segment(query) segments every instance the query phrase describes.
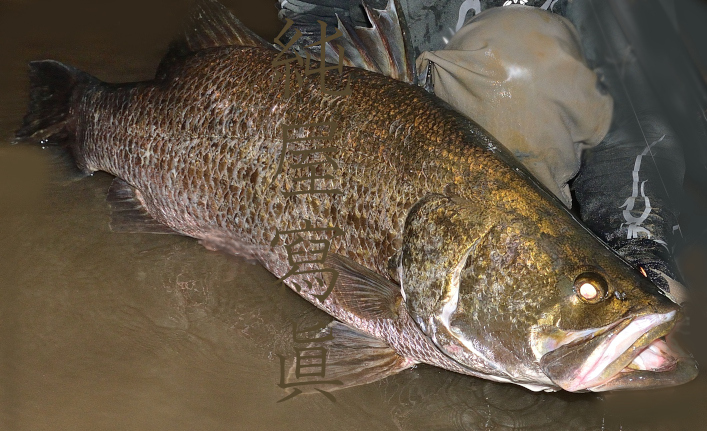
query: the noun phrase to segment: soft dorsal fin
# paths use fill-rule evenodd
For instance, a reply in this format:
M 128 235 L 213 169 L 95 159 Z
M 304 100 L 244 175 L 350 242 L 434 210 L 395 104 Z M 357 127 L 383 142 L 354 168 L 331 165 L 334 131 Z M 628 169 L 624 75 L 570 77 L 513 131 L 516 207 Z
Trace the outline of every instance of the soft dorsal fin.
M 256 34 L 242 23 L 225 7 L 215 0 L 196 0 L 192 8 L 186 28 L 178 39 L 173 44 L 173 48 L 175 44 L 183 53 L 194 52 L 204 49 L 225 46 L 239 46 L 272 47 L 267 41 Z
M 187 22 L 179 36 L 171 43 L 168 51 L 158 67 L 157 78 L 163 77 L 176 60 L 191 53 L 210 48 L 230 46 L 243 46 L 262 47 L 274 49 L 273 45 L 269 44 L 266 40 L 256 34 L 242 23 L 225 7 L 215 0 L 195 0 L 190 12 Z

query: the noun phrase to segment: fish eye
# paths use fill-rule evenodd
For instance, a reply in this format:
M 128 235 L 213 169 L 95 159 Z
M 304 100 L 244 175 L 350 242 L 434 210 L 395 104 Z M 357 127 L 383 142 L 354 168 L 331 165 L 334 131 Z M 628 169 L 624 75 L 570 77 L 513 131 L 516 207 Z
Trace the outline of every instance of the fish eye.
M 586 272 L 581 274 L 575 279 L 574 286 L 575 291 L 580 298 L 587 303 L 594 304 L 599 302 L 605 299 L 608 289 L 607 281 L 599 274 L 592 272 Z

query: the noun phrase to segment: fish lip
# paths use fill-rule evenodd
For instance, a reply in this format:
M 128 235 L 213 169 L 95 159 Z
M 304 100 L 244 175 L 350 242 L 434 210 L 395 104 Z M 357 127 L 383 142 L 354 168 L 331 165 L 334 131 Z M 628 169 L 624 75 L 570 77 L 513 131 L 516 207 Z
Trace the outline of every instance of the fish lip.
M 566 390 L 574 392 L 583 391 L 597 391 L 678 385 L 690 380 L 696 376 L 696 363 L 685 355 L 675 354 L 670 345 L 665 343 L 667 368 L 644 370 L 635 370 L 627 368 L 639 356 L 651 346 L 674 330 L 678 314 L 676 310 L 665 313 L 654 313 L 628 317 L 601 328 L 585 336 L 560 345 L 540 358 L 540 364 L 544 371 L 557 385 Z M 562 363 L 565 359 L 576 360 L 572 354 L 574 349 L 586 349 L 588 353 L 574 370 L 564 373 Z
M 663 314 L 651 314 L 631 319 L 629 324 L 616 333 L 615 337 L 611 337 L 601 344 L 598 349 L 604 348 L 600 358 L 594 363 L 589 363 L 578 372 L 578 379 L 568 390 L 574 391 L 599 386 L 594 383 L 598 380 L 602 384 L 614 377 L 623 370 L 653 342 L 671 331 L 675 325 L 674 318 L 678 312 L 674 310 Z M 625 345 L 631 343 L 618 356 L 609 355 L 608 362 L 604 359 L 607 351 L 616 346 Z M 616 372 L 608 373 L 606 372 L 617 368 Z M 604 376 L 608 374 L 612 375 L 608 379 Z M 648 325 L 644 329 L 643 325 Z M 603 363 L 607 365 L 602 367 Z

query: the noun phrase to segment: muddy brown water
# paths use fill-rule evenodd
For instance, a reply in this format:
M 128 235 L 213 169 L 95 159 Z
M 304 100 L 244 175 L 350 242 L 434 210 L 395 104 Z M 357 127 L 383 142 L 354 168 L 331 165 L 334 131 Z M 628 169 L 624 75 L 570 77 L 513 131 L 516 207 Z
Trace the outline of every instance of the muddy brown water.
M 292 292 L 273 286 L 274 278 L 260 266 L 204 249 L 194 239 L 163 235 L 118 234 L 109 232 L 105 196 L 112 178 L 101 173 L 82 179 L 72 167 L 71 161 L 60 149 L 8 144 L 26 109 L 27 61 L 49 57 L 79 67 L 107 81 L 122 82 L 151 78 L 184 11 L 167 0 L 108 2 L 1 0 L 0 13 L 0 429 L 5 430 L 320 430 L 690 430 L 707 429 L 707 380 L 704 373 L 688 385 L 662 390 L 600 394 L 534 393 L 512 385 L 492 383 L 423 365 L 374 384 L 332 392 L 336 403 L 320 394 L 300 395 L 278 404 L 289 392 L 277 386 L 281 375 L 278 355 L 293 356 L 291 326 L 306 319 L 328 319 Z M 706 249 L 698 247 L 685 260 L 686 274 L 698 292 L 689 341 L 700 363 L 707 363 L 704 341 L 707 328 L 701 290 L 707 267 Z M 233 1 L 225 2 L 244 22 L 272 41 L 280 28 L 273 3 Z

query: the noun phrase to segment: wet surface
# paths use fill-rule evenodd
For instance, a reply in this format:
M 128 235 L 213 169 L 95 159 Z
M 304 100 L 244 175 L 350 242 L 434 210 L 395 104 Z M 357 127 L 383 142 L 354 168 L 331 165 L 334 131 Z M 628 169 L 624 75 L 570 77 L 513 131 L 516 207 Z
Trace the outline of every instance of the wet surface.
M 109 7 L 71 0 L 63 2 L 2 0 L 0 4 L 0 203 L 0 430 L 267 430 L 278 429 L 303 430 L 494 430 L 521 429 L 684 430 L 703 429 L 707 419 L 707 378 L 704 373 L 688 385 L 664 390 L 600 394 L 537 394 L 512 385 L 496 384 L 423 365 L 374 384 L 332 392 L 336 403 L 320 394 L 302 395 L 277 403 L 290 392 L 277 386 L 280 379 L 279 355 L 293 356 L 292 325 L 307 319 L 328 319 L 292 292 L 274 285 L 275 278 L 258 265 L 206 250 L 193 239 L 167 235 L 114 234 L 108 228 L 109 213 L 104 199 L 112 178 L 103 173 L 81 178 L 61 149 L 8 144 L 26 109 L 27 61 L 49 57 L 83 69 L 107 81 L 150 79 L 180 19 L 180 9 L 165 0 L 114 2 Z M 701 364 L 707 364 L 704 294 L 707 254 L 699 245 L 682 260 L 697 299 L 688 341 Z M 267 2 L 256 12 L 233 1 L 225 2 L 240 18 L 271 40 L 279 29 L 274 6 Z

